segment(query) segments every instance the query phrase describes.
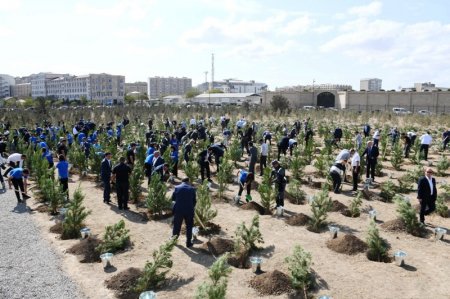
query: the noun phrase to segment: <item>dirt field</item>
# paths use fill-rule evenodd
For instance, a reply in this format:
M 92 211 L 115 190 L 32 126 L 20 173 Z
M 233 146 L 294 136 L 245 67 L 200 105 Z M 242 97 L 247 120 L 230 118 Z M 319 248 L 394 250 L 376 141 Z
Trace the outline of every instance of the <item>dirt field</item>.
M 294 226 L 286 224 L 285 219 L 291 215 L 299 213 L 311 215 L 310 204 L 294 205 L 285 200 L 285 217 L 265 215 L 260 217 L 260 224 L 265 243 L 260 255 L 264 257 L 262 271 L 271 271 L 278 270 L 287 274 L 287 266 L 284 261 L 285 257 L 291 254 L 294 245 L 299 244 L 312 254 L 313 263 L 312 267 L 317 275 L 319 286 L 313 296 L 328 294 L 335 298 L 449 298 L 450 286 L 447 282 L 450 271 L 450 237 L 447 235 L 445 240 L 436 242 L 431 231 L 438 226 L 450 229 L 450 218 L 443 218 L 437 215 L 426 217 L 427 229 L 431 232 L 427 238 L 420 238 L 401 232 L 389 232 L 380 228 L 380 234 L 391 244 L 391 254 L 400 249 L 407 252 L 406 267 L 399 267 L 392 263 L 381 263 L 369 261 L 364 253 L 349 255 L 337 253 L 327 248 L 329 233 L 325 230 L 321 233 L 314 233 L 307 230 L 305 226 Z M 130 267 L 142 269 L 154 250 L 171 236 L 171 218 L 157 221 L 145 221 L 140 213 L 146 210 L 131 204 L 131 211 L 119 211 L 113 194 L 113 204 L 109 206 L 102 202 L 102 190 L 89 180 L 82 180 L 81 186 L 85 195 L 85 204 L 92 213 L 87 219 L 87 225 L 97 237 L 101 238 L 106 226 L 125 218 L 126 225 L 130 230 L 132 248 L 115 256 L 113 262 L 113 268 L 105 272 L 101 263 L 80 263 L 78 257 L 65 251 L 80 240 L 60 240 L 58 235 L 49 232 L 50 227 L 55 223 L 48 214 L 35 212 L 34 217 L 41 229 L 43 235 L 64 257 L 63 268 L 80 286 L 89 298 L 114 298 L 113 292 L 105 287 L 104 281 Z M 201 237 L 191 250 L 184 247 L 185 239 L 183 235 L 173 253 L 173 267 L 169 273 L 169 280 L 164 288 L 157 290 L 158 298 L 192 298 L 198 285 L 207 278 L 207 269 L 214 261 L 214 257 L 200 249 L 207 238 Z M 365 241 L 369 222 L 368 209 L 375 208 L 378 212 L 377 220 L 380 224 L 396 218 L 395 204 L 363 200 L 361 217 L 355 218 L 346 217 L 339 212 L 330 212 L 328 221 L 341 229 L 339 235 L 351 234 Z M 213 206 L 219 211 L 214 223 L 221 225 L 220 236 L 232 238 L 236 227 L 243 221 L 249 222 L 257 212 L 252 210 L 244 210 L 231 203 L 215 201 Z M 258 298 L 262 297 L 248 284 L 255 275 L 251 269 L 233 269 L 228 285 L 227 298 Z M 350 191 L 352 185 L 345 183 L 342 194 L 329 193 L 332 198 L 348 206 L 353 196 Z M 399 172 L 389 169 L 390 163 L 385 161 L 384 173 L 391 173 L 394 179 L 400 176 Z M 238 185 L 230 185 L 226 197 L 231 198 L 237 193 Z M 78 176 L 73 176 L 69 187 L 72 193 L 79 182 Z M 303 190 L 309 195 L 320 191 L 303 185 Z M 259 194 L 253 189 L 252 194 L 254 201 L 259 201 Z M 450 179 L 437 177 L 437 181 L 450 183 Z M 411 193 L 412 204 L 417 204 L 415 194 Z M 439 156 L 432 152 L 431 161 L 436 161 Z M 390 178 L 386 175 L 376 180 L 382 182 Z M 284 294 L 268 298 L 286 298 L 288 294 Z M 314 170 L 309 165 L 306 169 L 307 175 Z M 29 201 L 33 209 L 40 204 Z M 405 168 L 410 168 L 409 162 L 405 160 Z M 215 192 L 217 185 L 213 185 L 211 190 Z M 174 190 L 171 185 L 168 195 Z M 262 177 L 257 176 L 259 183 Z M 379 192 L 378 188 L 371 191 Z

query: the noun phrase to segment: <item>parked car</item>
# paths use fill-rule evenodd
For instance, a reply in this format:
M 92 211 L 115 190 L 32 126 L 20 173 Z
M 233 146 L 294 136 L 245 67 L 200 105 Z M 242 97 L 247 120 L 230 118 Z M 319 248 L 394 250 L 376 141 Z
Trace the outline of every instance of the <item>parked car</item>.
M 303 106 L 302 109 L 305 110 L 316 110 L 316 107 L 312 106 Z
M 405 108 L 399 107 L 395 107 L 393 108 L 392 109 L 393 113 L 399 115 L 403 115 L 410 114 L 412 113 Z
M 430 115 L 433 113 L 427 110 L 419 110 L 417 113 L 420 115 Z

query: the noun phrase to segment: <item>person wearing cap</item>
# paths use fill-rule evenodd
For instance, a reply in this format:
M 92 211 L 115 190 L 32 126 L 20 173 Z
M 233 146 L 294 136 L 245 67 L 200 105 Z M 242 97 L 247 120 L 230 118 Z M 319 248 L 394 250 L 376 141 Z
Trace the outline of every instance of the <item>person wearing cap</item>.
M 112 154 L 108 151 L 105 155 L 104 159 L 102 160 L 101 167 L 101 173 L 100 171 L 102 181 L 103 183 L 104 190 L 103 195 L 103 202 L 107 204 L 111 203 L 110 202 L 111 182 L 111 175 L 112 169 L 111 160 Z
M 431 168 L 426 168 L 424 176 L 420 177 L 418 181 L 418 193 L 417 198 L 420 204 L 420 221 L 423 225 L 425 220 L 425 215 L 428 215 L 434 211 L 436 207 L 435 203 L 437 198 L 437 193 L 436 182 L 435 178 L 432 177 L 433 171 Z
M 277 190 L 276 203 L 276 207 L 284 207 L 284 194 L 287 181 L 285 175 L 285 170 L 280 164 L 278 160 L 275 160 L 271 163 L 273 168 L 272 173 L 272 179 L 275 184 L 276 190 Z
M 11 170 L 9 174 L 8 179 L 9 189 L 13 189 L 12 188 L 13 185 L 16 197 L 18 201 L 18 203 L 22 203 L 26 199 L 30 198 L 27 194 L 27 179 L 29 174 L 29 170 L 25 168 L 18 167 Z M 22 194 L 22 200 L 20 195 L 20 194 Z
M 192 230 L 194 222 L 195 211 L 196 201 L 196 189 L 189 184 L 189 178 L 183 178 L 181 184 L 175 187 L 175 189 L 172 195 L 172 202 L 174 203 L 173 210 L 174 218 L 174 222 L 172 236 L 178 238 L 180 234 L 183 221 L 185 222 L 186 228 L 186 247 L 190 248 L 193 246 L 192 239 Z
M 68 147 L 66 145 L 66 139 L 64 137 L 60 137 L 60 141 L 57 147 L 57 152 L 58 156 L 61 155 L 67 156 L 68 151 Z

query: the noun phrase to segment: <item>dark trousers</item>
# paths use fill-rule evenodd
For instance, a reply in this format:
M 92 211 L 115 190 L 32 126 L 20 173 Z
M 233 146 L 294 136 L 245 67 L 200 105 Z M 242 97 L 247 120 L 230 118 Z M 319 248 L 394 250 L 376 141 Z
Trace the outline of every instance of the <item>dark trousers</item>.
M 241 196 L 244 189 L 244 184 L 247 184 L 246 185 L 247 196 L 248 195 L 250 195 L 251 191 L 251 182 L 247 182 L 249 183 L 241 183 L 239 185 L 239 190 L 238 195 Z
M 250 161 L 249 166 L 249 172 L 253 173 L 254 175 L 255 173 L 255 167 L 256 161 Z
M 422 152 L 423 150 L 424 155 L 424 159 L 426 162 L 428 158 L 428 154 L 429 146 L 428 144 L 421 144 L 420 148 L 420 152 Z
M 373 142 L 373 146 L 374 146 L 378 147 L 379 141 L 379 139 L 375 139 L 374 137 Z
M 116 182 L 116 189 L 118 201 L 118 207 L 121 208 L 126 208 L 128 207 L 129 191 L 129 184 L 125 184 Z
M 267 166 L 267 156 L 262 156 L 261 154 L 260 159 L 260 174 L 262 177 L 264 170 L 264 168 L 268 167 Z
M 205 172 L 206 174 L 207 179 L 210 179 L 210 169 L 209 162 L 200 162 L 200 170 L 202 182 L 205 178 Z
M 59 181 L 62 187 L 63 193 L 64 191 L 67 195 L 68 198 L 68 178 L 60 178 Z
M 332 171 L 330 174 L 332 178 L 333 182 L 333 189 L 334 193 L 338 193 L 340 192 L 340 188 L 342 181 L 341 177 L 338 172 Z
M 406 144 L 404 148 L 404 157 L 407 158 L 409 157 L 409 153 L 411 148 L 411 144 Z
M 111 184 L 109 178 L 108 180 L 103 180 L 104 189 L 103 196 L 103 201 L 106 202 L 110 202 L 110 200 Z
M 283 147 L 278 147 L 278 160 L 280 160 L 281 154 L 281 153 L 285 154 L 283 155 L 286 156 L 287 150 L 287 148 Z
M 353 187 L 353 191 L 357 191 L 358 182 L 359 174 L 360 169 L 359 166 L 354 166 L 352 171 Z
M 283 206 L 284 208 L 284 192 L 285 192 L 284 188 L 282 189 L 278 189 L 276 200 L 276 207 Z
M 178 176 L 178 161 L 173 161 L 172 170 L 173 175 L 176 177 Z
M 436 206 L 435 205 L 435 201 L 433 200 L 427 200 L 423 199 L 420 205 L 420 222 L 424 222 L 425 220 L 425 215 L 428 215 L 435 211 Z
M 443 142 L 443 150 L 445 150 L 447 145 L 450 141 L 450 137 L 446 137 Z
M 14 187 L 16 197 L 19 203 L 21 200 L 20 193 L 24 194 L 24 185 L 23 180 L 22 178 L 18 179 L 13 178 L 12 181 L 12 183 Z
M 367 178 L 371 177 L 373 181 L 375 177 L 375 172 L 376 162 L 377 161 L 368 159 L 367 161 L 366 159 L 366 178 Z
M 177 236 L 177 238 L 180 234 L 182 224 L 183 220 L 185 221 L 186 229 L 186 244 L 188 245 L 192 244 L 192 231 L 194 220 L 194 215 L 192 214 L 181 214 L 175 213 L 174 217 L 173 236 Z

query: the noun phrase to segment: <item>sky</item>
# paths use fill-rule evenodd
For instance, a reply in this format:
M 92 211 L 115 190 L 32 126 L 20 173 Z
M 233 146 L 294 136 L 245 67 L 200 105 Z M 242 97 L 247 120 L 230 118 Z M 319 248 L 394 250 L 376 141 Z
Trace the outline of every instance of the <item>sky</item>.
M 0 0 L 0 73 L 16 76 L 24 76 L 40 72 L 68 73 L 76 75 L 102 72 L 126 76 L 126 82 L 143 81 L 152 76 L 190 77 L 195 85 L 205 82 L 205 71 L 209 71 L 206 79 L 211 80 L 211 53 L 215 58 L 215 80 L 230 78 L 263 82 L 269 85 L 270 90 L 285 86 L 329 83 L 349 84 L 359 91 L 359 79 L 373 77 L 383 79 L 383 89 L 395 89 L 412 86 L 417 82 L 431 82 L 441 87 L 450 87 L 450 4 L 445 0 L 422 1 L 416 0 L 367 1 L 345 0 L 259 0 L 42 0 Z

